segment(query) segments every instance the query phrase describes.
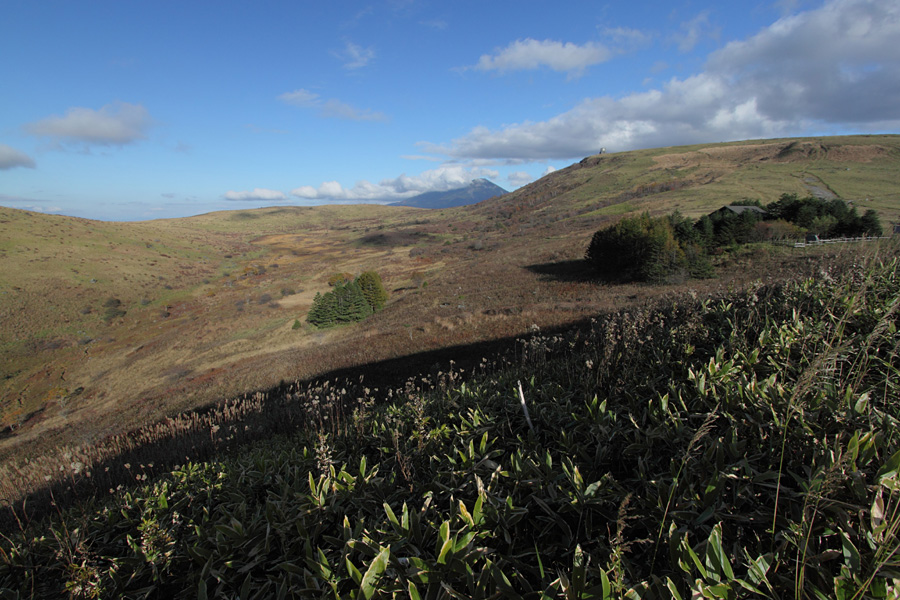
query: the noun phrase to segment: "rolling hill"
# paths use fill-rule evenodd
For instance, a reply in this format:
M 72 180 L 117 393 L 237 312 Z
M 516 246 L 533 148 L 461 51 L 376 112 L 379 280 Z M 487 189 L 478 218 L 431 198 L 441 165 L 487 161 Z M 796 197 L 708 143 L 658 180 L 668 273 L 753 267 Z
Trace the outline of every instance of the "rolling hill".
M 579 262 L 592 232 L 625 214 L 644 211 L 659 214 L 677 210 L 694 217 L 739 199 L 775 200 L 784 192 L 828 194 L 880 212 L 885 227 L 900 218 L 900 135 L 750 141 L 668 148 L 591 156 L 516 191 L 476 205 L 433 210 L 374 206 L 286 207 L 216 213 L 184 219 L 131 223 L 99 222 L 0 208 L 0 365 L 0 458 L 35 456 L 64 444 L 87 444 L 171 415 L 232 397 L 392 359 L 410 364 L 403 376 L 453 358 L 455 348 L 519 336 L 533 329 L 565 326 L 611 310 L 641 305 L 676 290 L 635 285 L 605 286 L 592 281 Z M 356 272 L 378 270 L 391 294 L 386 309 L 358 325 L 320 332 L 303 322 L 315 293 L 328 290 L 327 279 L 333 272 Z M 810 269 L 805 255 L 769 250 L 723 257 L 719 278 L 680 286 L 700 294 Z

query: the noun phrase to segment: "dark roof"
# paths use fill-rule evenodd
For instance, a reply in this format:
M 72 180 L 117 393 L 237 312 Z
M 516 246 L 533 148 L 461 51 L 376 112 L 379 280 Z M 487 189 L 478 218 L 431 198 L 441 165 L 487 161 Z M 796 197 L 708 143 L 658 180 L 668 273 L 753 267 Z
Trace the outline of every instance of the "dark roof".
M 729 210 L 736 214 L 741 214 L 747 211 L 755 212 L 764 215 L 768 213 L 765 210 L 759 207 L 750 205 L 751 206 L 739 205 L 728 205 L 719 210 Z

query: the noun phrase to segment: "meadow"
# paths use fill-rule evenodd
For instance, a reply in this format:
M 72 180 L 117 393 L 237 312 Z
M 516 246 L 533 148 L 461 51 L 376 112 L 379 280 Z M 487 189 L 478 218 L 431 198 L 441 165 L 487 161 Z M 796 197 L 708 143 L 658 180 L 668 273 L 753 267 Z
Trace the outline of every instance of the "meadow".
M 397 207 L 361 206 L 283 207 L 215 213 L 191 218 L 133 223 L 105 223 L 0 208 L 0 459 L 39 456 L 48 449 L 99 442 L 149 423 L 230 398 L 379 361 L 520 335 L 532 326 L 555 327 L 692 288 L 701 294 L 804 269 L 805 255 L 787 256 L 772 248 L 724 256 L 718 281 L 662 288 L 598 286 L 578 264 L 593 232 L 629 212 L 669 213 L 674 209 L 695 218 L 733 199 L 775 200 L 784 192 L 830 191 L 864 209 L 877 208 L 887 230 L 900 215 L 897 191 L 900 137 L 887 135 L 757 141 L 657 149 L 589 157 L 508 195 L 474 206 L 434 211 Z M 391 296 L 385 310 L 358 327 L 322 332 L 312 328 L 292 329 L 295 320 L 303 321 L 316 292 L 328 291 L 327 279 L 336 272 L 360 273 L 369 269 L 380 273 Z
M 92 477 L 71 478 L 72 486 L 94 486 L 82 501 L 30 521 L 26 510 L 7 523 L 0 547 L 0 589 L 6 597 L 70 597 L 589 598 L 890 598 L 900 593 L 900 417 L 897 326 L 900 307 L 900 260 L 893 245 L 841 264 L 821 264 L 816 276 L 705 297 L 686 296 L 593 319 L 582 327 L 549 334 L 535 329 L 500 357 L 485 358 L 464 372 L 454 367 L 411 379 L 399 387 L 375 390 L 356 380 L 293 386 L 274 398 L 254 397 L 215 424 L 200 424 L 195 433 L 222 447 L 158 475 L 146 475 L 146 464 L 119 464 L 135 481 L 106 490 L 102 465 L 81 465 Z M 265 436 L 228 452 L 226 440 L 261 424 L 270 418 Z

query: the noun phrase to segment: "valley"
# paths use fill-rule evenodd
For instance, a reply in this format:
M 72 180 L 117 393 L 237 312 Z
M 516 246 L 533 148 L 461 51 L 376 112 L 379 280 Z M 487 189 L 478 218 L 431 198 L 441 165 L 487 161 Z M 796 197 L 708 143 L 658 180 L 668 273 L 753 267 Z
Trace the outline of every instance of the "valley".
M 766 248 L 722 257 L 718 278 L 662 287 L 597 284 L 579 263 L 593 231 L 624 214 L 647 211 L 657 215 L 677 209 L 687 216 L 699 216 L 735 199 L 773 200 L 783 192 L 811 193 L 811 183 L 880 213 L 886 229 L 900 217 L 900 136 L 859 137 L 776 140 L 659 149 L 589 157 L 512 193 L 477 205 L 435 210 L 379 206 L 278 207 L 136 223 L 97 222 L 0 208 L 0 325 L 3 372 L 0 384 L 0 457 L 33 456 L 65 444 L 90 444 L 150 422 L 223 399 L 389 359 L 524 334 L 534 327 L 551 328 L 686 292 L 702 295 L 809 270 L 809 254 Z M 377 270 L 390 294 L 386 309 L 357 325 L 319 332 L 304 322 L 315 293 L 328 291 L 327 278 L 337 272 L 357 273 Z

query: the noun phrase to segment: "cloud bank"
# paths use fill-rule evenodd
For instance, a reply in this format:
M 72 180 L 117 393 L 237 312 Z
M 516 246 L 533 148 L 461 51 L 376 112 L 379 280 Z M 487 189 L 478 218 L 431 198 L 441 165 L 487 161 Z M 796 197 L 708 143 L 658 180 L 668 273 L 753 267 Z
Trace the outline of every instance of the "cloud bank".
M 64 116 L 53 116 L 25 125 L 25 130 L 32 135 L 53 139 L 58 143 L 71 143 L 101 146 L 123 146 L 146 138 L 146 133 L 152 124 L 148 110 L 141 105 L 118 102 L 108 104 L 97 110 L 80 107 L 69 108 Z
M 35 161 L 27 155 L 7 145 L 0 144 L 0 170 L 7 170 L 18 167 L 31 168 L 35 168 Z
M 260 188 L 255 188 L 251 191 L 229 191 L 224 194 L 225 199 L 231 201 L 279 201 L 286 200 L 287 196 L 282 191 Z
M 530 38 L 516 41 L 492 55 L 482 55 L 476 65 L 472 68 L 482 71 L 495 71 L 502 72 L 536 69 L 542 67 L 548 67 L 555 71 L 580 73 L 588 67 L 607 61 L 613 55 L 609 49 L 599 43 L 589 43 L 581 45 L 550 40 L 541 41 Z
M 847 126 L 873 131 L 897 130 L 900 123 L 900 4 L 881 0 L 832 0 L 818 9 L 783 18 L 752 37 L 730 43 L 710 55 L 703 72 L 686 78 L 673 78 L 659 88 L 615 98 L 607 96 L 587 99 L 568 111 L 545 121 L 513 124 L 498 130 L 479 126 L 448 144 L 421 144 L 424 150 L 458 159 L 508 161 L 554 159 L 570 159 L 595 153 L 603 146 L 613 151 L 695 143 L 842 131 Z M 531 64 L 513 52 L 503 52 L 493 57 L 482 57 L 486 68 Z M 523 45 L 537 55 L 541 43 Z M 579 60 L 558 64 L 575 68 Z M 701 18 L 693 25 L 705 25 Z

